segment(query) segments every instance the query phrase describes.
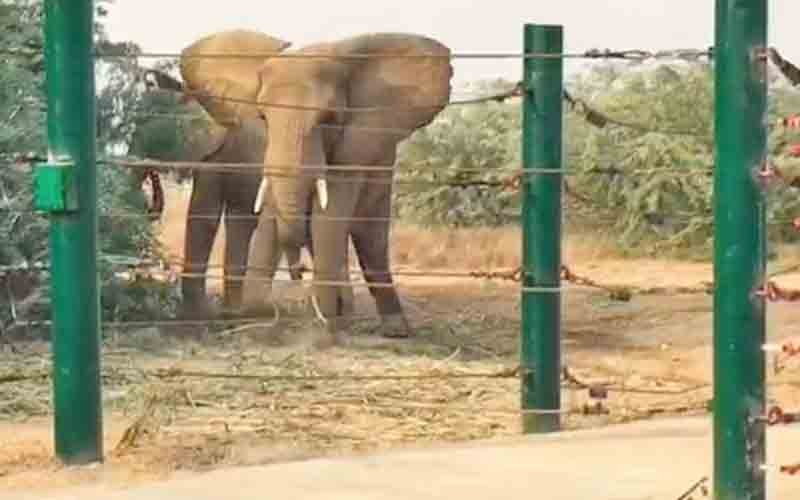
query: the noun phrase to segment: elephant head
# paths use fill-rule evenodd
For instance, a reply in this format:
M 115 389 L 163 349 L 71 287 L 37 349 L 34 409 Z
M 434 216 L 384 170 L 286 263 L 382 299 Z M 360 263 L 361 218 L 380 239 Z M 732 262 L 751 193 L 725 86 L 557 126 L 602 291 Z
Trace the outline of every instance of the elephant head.
M 276 240 L 287 249 L 300 246 L 306 237 L 305 216 L 311 213 L 314 191 L 318 195 L 320 206 L 324 209 L 328 202 L 326 177 L 334 175 L 312 166 L 341 164 L 374 165 L 385 162 L 388 153 L 393 164 L 397 145 L 419 128 L 428 124 L 449 102 L 452 72 L 449 49 L 435 40 L 414 34 L 384 33 L 363 35 L 335 42 L 303 47 L 298 53 L 322 57 L 276 58 L 268 60 L 261 69 L 258 102 L 269 123 L 268 140 L 270 146 L 265 155 L 265 173 L 260 192 L 271 200 L 274 217 L 262 217 L 258 227 L 272 224 Z M 392 130 L 380 134 L 380 129 Z

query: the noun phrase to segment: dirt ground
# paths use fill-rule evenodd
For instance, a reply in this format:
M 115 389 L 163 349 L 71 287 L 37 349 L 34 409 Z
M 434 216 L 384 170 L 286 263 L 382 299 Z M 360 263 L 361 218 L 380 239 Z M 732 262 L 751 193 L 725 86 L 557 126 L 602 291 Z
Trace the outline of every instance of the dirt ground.
M 105 464 L 99 468 L 65 469 L 53 460 L 48 371 L 51 363 L 46 342 L 20 341 L 0 353 L 0 377 L 11 373 L 24 379 L 0 384 L 0 493 L 56 489 L 71 485 L 99 483 L 127 486 L 237 465 L 254 465 L 518 435 L 521 431 L 517 367 L 519 347 L 519 291 L 514 282 L 400 277 L 399 288 L 416 335 L 410 340 L 385 340 L 375 334 L 374 303 L 364 287 L 356 288 L 358 318 L 347 336 L 334 346 L 323 344 L 324 335 L 302 306 L 303 289 L 287 286 L 278 290 L 278 299 L 286 302 L 280 321 L 241 331 L 209 327 L 177 332 L 168 328 L 143 328 L 109 332 L 104 345 Z M 628 302 L 613 301 L 606 290 L 569 286 L 563 298 L 563 362 L 568 371 L 563 390 L 564 426 L 573 430 L 671 415 L 703 415 L 711 392 L 711 297 L 705 293 L 636 295 Z M 565 256 L 574 271 L 605 283 L 652 287 L 690 287 L 711 279 L 711 265 L 661 260 L 629 260 L 592 254 L 585 244 L 568 246 Z M 787 409 L 800 406 L 800 366 L 791 360 L 769 359 L 770 398 Z M 771 342 L 800 336 L 800 308 L 785 303 L 769 307 L 769 331 Z M 175 224 L 165 224 L 163 239 L 179 258 L 182 234 Z M 173 196 L 167 219 L 174 222 L 185 209 L 186 196 Z M 800 286 L 800 275 L 786 275 L 779 280 L 784 286 Z M 605 399 L 591 399 L 587 386 L 604 389 Z

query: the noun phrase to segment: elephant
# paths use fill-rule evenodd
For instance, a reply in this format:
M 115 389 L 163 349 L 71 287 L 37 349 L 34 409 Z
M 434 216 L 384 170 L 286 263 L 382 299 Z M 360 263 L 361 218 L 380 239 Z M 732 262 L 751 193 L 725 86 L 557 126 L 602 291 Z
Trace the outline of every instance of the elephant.
M 242 279 L 247 263 L 249 242 L 257 224 L 257 217 L 252 211 L 260 176 L 258 171 L 239 171 L 223 167 L 218 170 L 193 170 L 191 174 L 192 186 L 186 224 L 182 270 L 185 275 L 181 280 L 182 299 L 180 316 L 189 319 L 210 318 L 211 310 L 206 297 L 206 273 L 211 250 L 223 217 L 227 235 L 224 249 L 225 277 L 234 279 L 224 281 L 224 309 L 235 309 L 241 305 Z M 196 102 L 183 102 L 180 123 L 175 124 L 175 117 L 169 120 L 180 128 L 175 139 L 167 138 L 165 142 L 178 142 L 171 151 L 159 151 L 157 140 L 151 137 L 158 133 L 159 119 L 146 123 L 138 130 L 134 140 L 141 138 L 140 143 L 157 143 L 135 148 L 136 155 L 163 161 L 202 162 L 212 167 L 215 162 L 228 164 L 262 162 L 265 148 L 266 130 L 260 120 L 242 120 L 238 127 L 227 129 L 203 114 Z M 140 178 L 146 175 L 153 182 L 153 169 L 138 171 Z M 164 206 L 162 202 L 154 202 L 157 215 Z M 160 90 L 150 90 L 151 94 L 164 92 Z
M 176 140 L 150 157 L 163 160 L 197 162 L 227 164 L 213 171 L 200 169 L 191 171 L 193 183 L 187 219 L 183 267 L 181 316 L 187 318 L 208 318 L 211 312 L 206 296 L 206 272 L 211 251 L 223 214 L 226 228 L 225 257 L 224 307 L 228 312 L 241 311 L 242 303 L 243 278 L 248 265 L 248 247 L 257 224 L 257 215 L 253 211 L 261 176 L 260 171 L 234 168 L 236 163 L 262 164 L 266 148 L 266 124 L 260 112 L 254 107 L 241 106 L 232 114 L 221 113 L 214 100 L 204 99 L 202 92 L 205 85 L 222 75 L 252 75 L 260 62 L 250 58 L 212 59 L 192 58 L 200 54 L 225 54 L 278 52 L 288 47 L 289 43 L 257 32 L 233 30 L 204 37 L 186 48 L 181 69 L 184 84 L 161 71 L 149 70 L 146 75 L 149 94 L 177 100 L 192 118 L 178 123 L 180 131 Z M 240 78 L 231 84 L 228 79 L 229 94 L 243 99 L 254 98 L 255 90 L 248 78 Z M 286 254 L 292 280 L 302 280 L 300 249 L 293 249 Z M 146 123 L 135 141 L 156 135 L 161 131 L 147 128 Z M 160 149 L 139 145 L 133 149 L 140 153 Z M 139 170 L 138 183 L 153 171 Z M 352 293 L 345 298 L 351 311 L 353 302 Z M 310 253 L 312 245 L 309 238 L 305 245 Z M 158 183 L 158 175 L 150 177 L 154 184 Z M 176 125 L 169 121 L 168 127 Z
M 216 171 L 199 169 L 192 171 L 192 189 L 186 225 L 183 272 L 188 275 L 181 280 L 182 303 L 181 317 L 206 319 L 211 313 L 206 296 L 206 271 L 212 247 L 224 213 L 227 237 L 225 247 L 225 277 L 224 292 L 224 309 L 235 310 L 241 307 L 243 279 L 248 262 L 248 247 L 258 219 L 252 211 L 261 175 L 257 170 L 250 171 L 222 168 Z M 247 67 L 255 71 L 260 63 L 250 59 L 216 59 L 198 66 L 195 59 L 185 59 L 186 63 L 181 68 L 184 84 L 160 71 L 150 70 L 146 75 L 149 95 L 171 94 L 191 118 L 169 124 L 179 130 L 172 149 L 147 156 L 165 160 L 230 164 L 243 163 L 259 164 L 263 161 L 266 144 L 266 128 L 260 113 L 252 108 L 242 108 L 234 119 L 208 113 L 215 103 L 193 96 L 195 81 L 205 82 L 208 74 L 231 72 L 245 73 Z M 237 30 L 198 40 L 183 51 L 184 57 L 202 53 L 279 52 L 290 45 L 286 42 L 263 34 Z M 152 142 L 159 140 L 157 119 L 145 124 L 136 138 Z M 255 91 L 242 85 L 238 95 L 244 98 L 255 96 Z M 134 147 L 135 153 L 146 153 L 159 148 L 157 144 L 150 147 Z M 300 251 L 288 256 L 291 264 L 299 264 Z
M 384 336 L 407 337 L 411 332 L 389 268 L 389 234 L 393 172 L 399 143 L 434 120 L 450 101 L 452 72 L 449 48 L 437 41 L 420 35 L 400 33 L 376 33 L 303 47 L 296 52 L 316 57 L 280 57 L 267 59 L 258 73 L 259 87 L 257 101 L 268 123 L 264 174 L 260 191 L 265 199 L 256 234 L 251 242 L 249 260 L 256 266 L 248 271 L 244 296 L 249 300 L 252 277 L 271 277 L 282 251 L 294 251 L 306 241 L 306 218 L 310 213 L 313 251 L 314 295 L 318 311 L 333 332 L 344 327 L 347 313 L 341 283 L 347 279 L 346 252 L 348 235 L 352 237 L 362 270 L 385 326 Z M 292 175 L 273 175 L 275 169 L 288 169 Z M 319 168 L 337 166 L 363 166 L 356 169 Z M 351 221 L 367 217 L 388 220 Z

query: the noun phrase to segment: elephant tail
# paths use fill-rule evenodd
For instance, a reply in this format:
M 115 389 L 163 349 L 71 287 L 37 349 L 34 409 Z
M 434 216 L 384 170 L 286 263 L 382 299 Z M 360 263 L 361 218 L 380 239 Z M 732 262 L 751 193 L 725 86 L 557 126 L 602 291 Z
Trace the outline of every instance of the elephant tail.
M 165 198 L 163 188 L 158 171 L 152 168 L 148 168 L 145 173 L 145 177 L 151 183 L 152 197 L 149 212 L 151 218 L 156 219 L 162 215 L 165 204 Z

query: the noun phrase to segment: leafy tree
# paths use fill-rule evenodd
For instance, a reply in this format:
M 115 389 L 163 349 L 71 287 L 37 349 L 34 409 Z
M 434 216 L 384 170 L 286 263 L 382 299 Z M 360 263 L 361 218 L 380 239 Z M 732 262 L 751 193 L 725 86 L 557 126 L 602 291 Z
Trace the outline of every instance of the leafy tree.
M 16 304 L 43 295 L 47 285 L 46 274 L 12 271 L 20 267 L 46 264 L 48 257 L 47 220 L 32 212 L 32 172 L 30 162 L 19 161 L 20 154 L 43 157 L 46 150 L 44 79 L 42 24 L 43 6 L 41 0 L 0 0 L 0 118 L 0 231 L 9 236 L 0 246 L 0 289 L 0 322 L 9 320 L 12 296 Z M 150 302 L 150 310 L 144 311 L 140 304 L 148 304 L 148 300 L 137 300 L 137 304 L 126 303 L 123 296 L 128 293 L 141 293 L 143 283 L 127 284 L 113 278 L 116 267 L 109 264 L 111 260 L 119 261 L 121 256 L 135 259 L 154 255 L 157 251 L 150 222 L 145 218 L 146 206 L 142 192 L 129 172 L 114 165 L 99 164 L 98 171 L 100 223 L 99 227 L 103 289 L 103 318 L 119 320 L 152 317 L 157 310 L 170 306 L 169 291 L 162 285 L 146 284 L 146 295 L 159 298 Z M 98 91 L 98 153 L 102 155 L 124 150 L 133 132 L 131 112 L 139 93 L 141 73 L 132 58 L 115 58 L 97 62 L 98 73 L 108 82 Z M 115 44 L 108 41 L 102 25 L 108 2 L 98 2 L 95 33 L 96 45 L 107 53 L 134 52 L 139 49 L 131 43 Z M 125 225 L 109 215 L 122 213 L 143 215 L 125 220 Z
M 575 177 L 574 183 L 583 195 L 591 199 L 595 214 L 602 219 L 602 223 L 619 234 L 620 243 L 626 246 L 646 245 L 656 239 L 675 245 L 705 245 L 710 242 L 713 180 L 711 173 L 713 162 L 713 90 L 710 69 L 700 66 L 677 69 L 669 66 L 660 66 L 655 69 L 621 74 L 601 72 L 595 82 L 592 74 L 575 82 L 575 93 L 579 95 L 595 95 L 592 105 L 610 116 L 633 122 L 642 128 L 609 125 L 590 129 L 579 153 L 571 158 Z
M 448 108 L 429 126 L 418 131 L 400 147 L 398 160 L 400 184 L 397 190 L 396 214 L 408 221 L 428 226 L 443 224 L 462 227 L 477 226 L 499 226 L 518 223 L 521 208 L 519 196 L 515 190 L 495 187 L 452 187 L 435 183 L 467 183 L 475 181 L 501 182 L 510 180 L 521 167 L 521 99 L 515 98 L 500 103 L 492 102 L 472 106 Z M 565 141 L 567 162 L 582 153 L 582 147 L 590 128 L 585 121 L 569 113 L 565 120 Z M 483 96 L 500 94 L 514 87 L 514 83 L 499 79 L 474 82 L 465 89 L 470 94 Z
M 603 128 L 592 128 L 571 166 L 577 174 L 575 183 L 592 201 L 592 205 L 609 229 L 618 234 L 621 247 L 632 247 L 634 252 L 655 253 L 670 249 L 685 249 L 708 256 L 713 240 L 714 99 L 713 94 L 713 68 L 705 65 L 661 65 L 654 68 L 620 74 L 601 73 L 597 79 L 592 72 L 576 83 L 576 94 L 595 96 L 591 105 L 610 116 L 643 125 L 643 129 L 609 125 Z M 786 222 L 800 207 L 793 188 L 777 184 L 771 189 L 768 210 L 771 238 L 776 241 L 794 240 L 797 235 Z M 790 172 L 799 163 L 788 155 L 787 145 L 798 140 L 797 132 L 781 127 L 774 127 L 770 135 L 770 160 Z M 798 108 L 800 97 L 775 81 L 770 98 L 769 116 L 771 124 Z M 612 170 L 615 175 L 596 175 L 595 170 Z
M 501 225 L 509 223 L 519 209 L 518 197 L 513 191 L 492 187 L 471 186 L 454 188 L 444 183 L 468 183 L 476 181 L 501 182 L 508 179 L 519 169 L 521 160 L 519 147 L 521 123 L 519 103 L 488 102 L 481 105 L 446 108 L 431 125 L 416 132 L 400 147 L 398 160 L 399 178 L 395 208 L 398 215 L 408 220 L 425 225 L 445 224 L 454 226 Z M 489 82 L 476 82 L 466 90 L 480 95 L 496 94 L 514 87 L 512 83 L 498 80 Z
M 568 214 L 578 215 L 583 229 L 601 230 L 616 235 L 621 247 L 633 253 L 654 253 L 669 250 L 684 250 L 707 255 L 712 243 L 714 142 L 713 131 L 713 68 L 707 65 L 663 64 L 656 66 L 623 68 L 613 64 L 599 65 L 567 82 L 569 90 L 578 101 L 574 107 L 566 106 L 565 128 L 567 183 L 576 197 L 567 196 Z M 422 180 L 427 184 L 400 185 L 395 211 L 409 221 L 429 225 L 500 225 L 515 222 L 519 198 L 515 193 L 484 188 L 461 189 L 429 184 L 441 181 L 498 180 L 520 168 L 521 124 L 519 102 L 446 109 L 432 125 L 414 134 L 399 150 L 400 178 L 407 181 Z M 800 201 L 794 189 L 777 184 L 770 191 L 769 217 L 771 238 L 781 241 L 797 239 L 797 233 L 787 222 L 800 213 Z M 800 142 L 799 131 L 774 126 L 770 135 L 771 160 L 790 174 L 800 163 L 788 154 L 788 146 Z M 769 114 L 772 124 L 800 109 L 800 94 L 773 77 Z M 486 82 L 477 86 L 484 95 L 509 86 L 509 82 Z

